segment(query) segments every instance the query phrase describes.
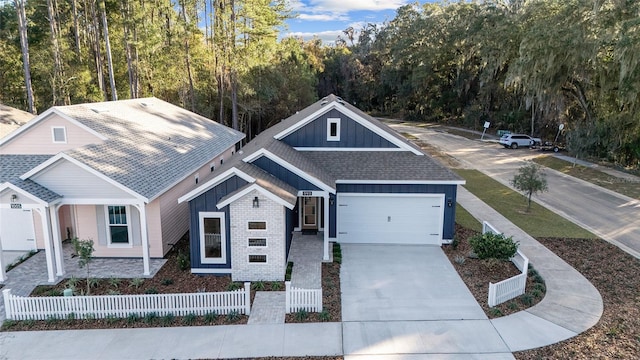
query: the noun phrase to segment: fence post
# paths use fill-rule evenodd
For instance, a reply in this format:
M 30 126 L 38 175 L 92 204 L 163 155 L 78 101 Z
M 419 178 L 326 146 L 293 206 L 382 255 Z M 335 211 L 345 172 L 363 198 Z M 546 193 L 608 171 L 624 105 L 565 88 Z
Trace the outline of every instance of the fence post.
M 12 319 L 12 315 L 11 310 L 12 307 L 10 301 L 11 290 L 9 289 L 4 289 L 3 292 L 3 296 L 5 308 L 5 311 L 6 319 Z
M 244 282 L 244 293 L 245 311 L 245 315 L 250 315 L 251 303 L 251 295 L 250 282 Z
M 285 284 L 285 311 L 286 313 L 290 313 L 291 311 L 291 293 L 290 295 L 291 288 L 291 283 L 290 281 L 286 281 Z
M 495 292 L 496 288 L 493 283 L 490 282 L 489 284 L 488 299 L 488 306 L 490 307 L 494 307 L 496 302 L 495 298 L 496 296 Z

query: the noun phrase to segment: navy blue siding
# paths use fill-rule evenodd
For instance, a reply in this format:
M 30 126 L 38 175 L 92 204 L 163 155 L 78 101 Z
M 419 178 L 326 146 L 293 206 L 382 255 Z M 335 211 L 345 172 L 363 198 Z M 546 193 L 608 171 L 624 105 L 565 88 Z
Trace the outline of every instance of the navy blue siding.
M 457 185 L 416 184 L 337 184 L 337 193 L 416 193 L 445 194 L 445 205 L 443 231 L 443 239 L 452 239 L 455 232 L 455 208 L 457 192 Z M 331 226 L 334 233 L 335 233 L 335 226 Z M 453 206 L 448 207 L 449 200 Z M 334 210 L 335 213 L 335 206 L 333 206 Z M 335 237 L 335 235 L 329 235 Z
M 227 269 L 231 268 L 231 249 L 230 220 L 229 205 L 221 209 L 217 209 L 216 205 L 222 197 L 223 197 L 247 184 L 246 181 L 236 176 L 234 176 L 190 201 L 189 203 L 190 213 L 190 246 L 191 268 L 212 269 L 216 268 Z M 202 264 L 200 254 L 200 243 L 199 212 L 225 212 L 225 219 L 227 258 L 226 264 Z
M 288 184 L 299 190 L 321 190 L 320 188 L 312 184 L 306 180 L 268 158 L 264 156 L 262 156 L 251 163 L 257 166 L 262 169 Z
M 397 148 L 397 146 L 335 109 L 333 109 L 294 132 L 286 136 L 282 141 L 293 147 L 336 147 L 359 148 Z M 327 141 L 327 118 L 341 118 L 340 127 L 340 141 Z
M 334 238 L 336 237 L 337 220 L 336 203 L 336 195 L 334 194 L 329 194 L 330 199 L 329 210 L 329 237 Z
M 288 259 L 288 257 L 292 241 L 294 227 L 294 223 L 295 217 L 297 217 L 296 213 L 292 210 L 286 208 L 285 228 L 286 234 L 286 254 L 285 258 Z

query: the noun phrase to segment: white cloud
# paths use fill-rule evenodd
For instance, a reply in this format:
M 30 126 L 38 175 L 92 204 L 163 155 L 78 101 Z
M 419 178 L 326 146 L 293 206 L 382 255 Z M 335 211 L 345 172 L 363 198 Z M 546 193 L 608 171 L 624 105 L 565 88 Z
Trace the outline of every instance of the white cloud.
M 402 6 L 409 2 L 405 0 L 307 0 L 308 7 L 320 11 L 327 11 L 347 13 L 351 11 L 359 11 L 366 10 L 371 11 L 394 10 L 401 6 Z
M 302 20 L 313 21 L 349 21 L 348 13 L 355 11 L 373 11 L 394 10 L 404 5 L 409 1 L 405 0 L 289 0 L 289 4 L 292 10 L 298 14 L 298 18 Z
M 344 21 L 349 20 L 347 19 L 349 18 L 344 15 L 340 14 L 331 14 L 327 13 L 321 14 L 312 14 L 303 13 L 299 14 L 298 19 L 308 21 Z

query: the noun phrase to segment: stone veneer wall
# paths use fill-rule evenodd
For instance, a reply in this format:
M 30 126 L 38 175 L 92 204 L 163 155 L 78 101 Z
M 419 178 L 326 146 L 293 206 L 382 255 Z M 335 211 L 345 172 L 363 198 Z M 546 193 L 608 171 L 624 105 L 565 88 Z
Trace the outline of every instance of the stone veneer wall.
M 286 269 L 285 248 L 286 244 L 285 235 L 285 207 L 254 190 L 243 197 L 230 204 L 230 225 L 231 245 L 232 281 L 283 281 Z M 267 247 L 249 247 L 248 238 L 267 238 Z M 266 221 L 266 230 L 248 230 L 248 221 Z M 267 263 L 249 263 L 249 255 L 267 255 Z M 256 195 L 259 199 L 259 208 L 253 208 L 253 200 Z

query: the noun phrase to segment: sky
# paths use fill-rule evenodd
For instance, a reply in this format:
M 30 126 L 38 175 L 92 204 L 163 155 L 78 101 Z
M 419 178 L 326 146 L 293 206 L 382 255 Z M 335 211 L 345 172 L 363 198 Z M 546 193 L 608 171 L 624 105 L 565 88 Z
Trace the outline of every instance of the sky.
M 285 37 L 290 36 L 301 37 L 307 41 L 317 35 L 326 44 L 333 44 L 339 34 L 346 40 L 343 31 L 349 27 L 359 30 L 368 23 L 381 24 L 394 18 L 396 13 L 396 9 L 416 0 L 289 0 L 290 6 L 297 17 L 287 21 L 288 28 L 283 32 Z M 420 0 L 419 3 L 434 2 L 433 0 Z

